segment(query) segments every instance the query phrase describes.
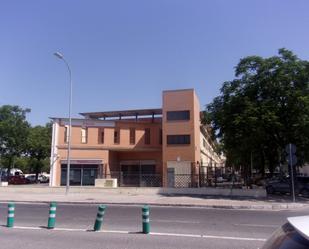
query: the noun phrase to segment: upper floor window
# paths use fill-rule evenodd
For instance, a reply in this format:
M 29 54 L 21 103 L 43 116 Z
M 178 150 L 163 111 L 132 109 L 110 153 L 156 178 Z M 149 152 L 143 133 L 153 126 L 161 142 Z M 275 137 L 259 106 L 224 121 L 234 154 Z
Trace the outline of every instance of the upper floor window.
M 163 133 L 161 128 L 159 131 L 159 144 L 162 144 L 163 137 Z
M 64 142 L 67 143 L 68 143 L 69 139 L 69 127 L 67 124 L 64 128 Z
M 87 143 L 87 135 L 88 131 L 87 133 L 88 129 L 86 128 L 82 128 L 81 131 L 81 143 Z
M 135 144 L 135 128 L 130 128 L 130 142 L 131 146 L 133 144 Z
M 190 112 L 189 110 L 185 110 L 183 111 L 167 111 L 167 120 L 170 121 L 175 121 L 186 120 L 190 120 Z
M 146 128 L 145 131 L 145 144 L 150 144 L 150 128 Z
M 190 135 L 167 135 L 167 144 L 170 145 L 178 145 L 176 144 L 183 145 L 190 144 Z
M 104 144 L 104 137 L 105 133 L 104 135 L 104 129 L 99 129 L 98 138 L 98 140 L 100 144 Z
M 114 132 L 114 142 L 115 144 L 119 144 L 120 142 L 120 129 L 115 129 Z

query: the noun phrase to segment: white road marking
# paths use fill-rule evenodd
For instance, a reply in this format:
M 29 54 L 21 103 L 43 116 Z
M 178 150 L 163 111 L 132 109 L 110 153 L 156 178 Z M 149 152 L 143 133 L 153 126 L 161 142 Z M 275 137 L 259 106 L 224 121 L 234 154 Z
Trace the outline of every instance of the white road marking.
M 63 228 L 55 228 L 52 230 L 63 231 L 74 231 L 72 232 L 79 231 L 87 231 L 87 229 L 77 229 Z
M 218 236 L 206 235 L 201 236 L 204 238 L 222 239 L 231 240 L 237 240 L 252 241 L 262 241 L 264 242 L 268 239 L 258 238 L 252 238 L 240 237 L 236 237 L 222 236 Z
M 152 235 L 169 236 L 186 237 L 194 237 L 205 238 L 218 239 L 235 240 L 255 241 L 266 241 L 266 239 L 259 238 L 255 238 L 237 237 L 224 236 L 208 235 L 202 235 L 188 234 L 184 234 L 166 233 L 149 233 Z
M 156 222 L 169 223 L 177 223 L 192 224 L 198 224 L 201 223 L 197 221 L 193 221 L 177 220 L 170 220 L 164 219 L 166 220 L 156 219 L 151 219 L 152 222 Z
M 124 234 L 128 234 L 133 233 L 128 231 L 114 230 L 102 230 L 98 232 L 107 233 L 115 233 Z
M 238 237 L 224 236 L 208 235 L 188 234 L 168 233 L 162 233 L 152 232 L 148 234 L 150 235 L 157 236 L 164 236 L 181 237 L 202 238 L 209 239 L 232 240 L 253 241 L 266 241 L 266 239 L 260 238 L 256 238 Z M 50 229 L 50 230 L 59 231 L 81 232 L 86 232 L 90 230 L 85 229 L 80 229 L 60 228 L 53 228 L 55 229 Z M 104 233 L 108 233 L 127 234 L 133 234 L 131 233 L 139 234 L 135 232 L 116 230 L 102 230 L 97 232 Z M 19 226 L 15 226 L 12 228 L 8 228 L 11 229 L 16 229 L 35 230 L 49 230 L 43 227 L 29 227 Z
M 19 226 L 15 226 L 11 228 L 15 229 L 19 229 L 34 230 L 41 230 L 45 228 L 40 227 L 29 227 Z
M 204 236 L 202 235 L 189 234 L 185 234 L 169 233 L 158 233 L 152 232 L 149 234 L 153 235 L 162 236 L 169 236 L 184 237 L 188 237 L 201 238 Z
M 238 225 L 237 223 L 233 225 L 240 226 L 257 227 L 261 227 L 265 228 L 263 227 L 276 228 L 280 226 L 281 225 L 269 225 L 255 224 L 239 224 Z

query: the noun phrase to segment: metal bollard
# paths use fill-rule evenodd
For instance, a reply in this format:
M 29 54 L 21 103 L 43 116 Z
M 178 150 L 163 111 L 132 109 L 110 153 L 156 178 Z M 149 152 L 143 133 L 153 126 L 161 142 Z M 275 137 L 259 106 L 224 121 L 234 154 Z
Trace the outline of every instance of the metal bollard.
M 8 206 L 8 210 L 7 223 L 7 227 L 13 227 L 14 225 L 15 208 L 15 204 L 13 203 L 9 203 Z
M 48 220 L 48 224 L 47 228 L 49 229 L 53 229 L 55 227 L 56 215 L 56 204 L 57 203 L 54 202 L 50 203 L 49 216 Z
M 150 206 L 146 205 L 142 208 L 142 217 L 143 233 L 145 234 L 149 234 L 150 232 L 150 228 L 149 211 L 149 207 Z
M 94 226 L 94 231 L 99 231 L 101 228 L 103 221 L 103 219 L 106 207 L 105 205 L 99 205 L 98 207 L 98 211 Z

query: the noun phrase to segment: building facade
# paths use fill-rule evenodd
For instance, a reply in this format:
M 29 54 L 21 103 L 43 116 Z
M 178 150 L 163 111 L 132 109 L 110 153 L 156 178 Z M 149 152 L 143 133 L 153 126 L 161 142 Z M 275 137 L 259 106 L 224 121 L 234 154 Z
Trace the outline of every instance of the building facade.
M 148 109 L 100 112 L 80 113 L 84 117 L 80 119 L 72 119 L 71 151 L 70 160 L 70 185 L 94 185 L 95 178 L 107 178 L 118 179 L 119 186 L 156 186 L 179 187 L 193 187 L 199 185 L 201 173 L 203 173 L 203 165 L 213 165 L 222 166 L 222 158 L 214 152 L 214 145 L 210 138 L 208 130 L 200 123 L 200 107 L 198 97 L 193 89 L 163 91 L 163 99 L 162 108 L 156 109 Z M 66 181 L 68 137 L 69 123 L 67 118 L 52 118 L 53 124 L 51 157 L 50 186 L 57 186 L 65 185 Z

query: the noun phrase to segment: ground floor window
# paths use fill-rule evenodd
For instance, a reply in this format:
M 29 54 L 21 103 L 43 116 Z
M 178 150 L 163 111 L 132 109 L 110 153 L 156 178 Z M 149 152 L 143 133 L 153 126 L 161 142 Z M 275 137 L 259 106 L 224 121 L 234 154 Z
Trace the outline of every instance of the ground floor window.
M 99 165 L 89 165 L 77 164 L 73 164 L 71 165 L 70 166 L 70 185 L 73 186 L 81 186 L 94 185 L 95 183 L 95 179 L 97 178 L 98 174 Z M 61 185 L 64 186 L 66 185 L 67 177 L 67 165 L 62 163 L 61 168 Z
M 162 186 L 162 175 L 156 172 L 157 165 L 155 160 L 129 160 L 125 161 L 121 161 L 119 166 L 117 164 L 118 171 L 111 171 L 110 177 L 119 179 L 118 180 L 118 185 L 125 187 L 125 186 L 132 187 L 158 187 Z M 106 177 L 109 177 L 107 174 Z
M 156 174 L 155 169 L 156 165 L 143 165 L 139 164 L 135 165 L 134 164 L 130 165 L 121 165 L 121 184 L 124 186 L 131 186 L 152 185 L 151 182 L 151 178 L 153 178 L 157 177 Z

